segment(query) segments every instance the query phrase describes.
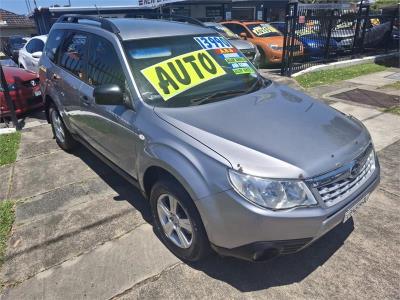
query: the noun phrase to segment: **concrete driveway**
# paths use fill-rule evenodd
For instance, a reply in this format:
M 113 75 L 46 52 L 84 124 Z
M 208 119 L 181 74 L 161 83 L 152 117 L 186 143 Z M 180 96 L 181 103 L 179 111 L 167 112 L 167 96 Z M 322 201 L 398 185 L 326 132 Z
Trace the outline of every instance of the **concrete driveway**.
M 245 297 L 269 299 L 324 299 L 328 298 L 375 299 L 399 299 L 400 281 L 399 247 L 400 243 L 400 193 L 399 189 L 400 167 L 400 117 L 370 108 L 338 102 L 332 104 L 335 108 L 351 113 L 362 120 L 371 131 L 382 167 L 382 183 L 366 204 L 358 211 L 353 220 L 339 226 L 307 249 L 299 253 L 275 259 L 266 263 L 254 264 L 230 258 L 222 258 L 215 255 L 201 263 L 189 265 L 182 262 L 172 255 L 155 236 L 152 230 L 147 201 L 123 179 L 83 148 L 70 155 L 60 150 L 53 140 L 49 125 L 41 125 L 24 130 L 17 163 L 0 168 L 0 198 L 20 200 L 16 208 L 16 218 L 0 277 L 4 287 L 0 299 L 106 299 L 165 298 L 172 299 L 195 298 L 241 299 Z

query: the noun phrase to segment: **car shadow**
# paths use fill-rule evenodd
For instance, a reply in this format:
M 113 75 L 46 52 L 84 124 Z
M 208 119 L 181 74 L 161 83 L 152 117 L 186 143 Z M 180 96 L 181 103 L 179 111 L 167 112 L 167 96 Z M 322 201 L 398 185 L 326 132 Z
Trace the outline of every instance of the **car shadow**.
M 152 224 L 151 212 L 149 203 L 143 196 L 140 191 L 129 182 L 117 173 L 111 168 L 85 147 L 83 145 L 79 145 L 79 147 L 72 153 L 78 157 L 92 169 L 108 186 L 114 190 L 118 194 L 112 199 L 115 201 L 126 201 L 138 211 L 140 212 L 144 220 L 150 224 Z
M 277 257 L 268 261 L 260 263 L 255 263 L 228 257 L 212 256 L 205 261 L 200 263 L 189 263 L 191 267 L 202 272 L 215 279 L 223 281 L 242 292 L 247 292 L 267 289 L 273 287 L 286 285 L 299 282 L 303 280 L 326 262 L 344 243 L 344 242 L 354 229 L 353 219 L 349 219 L 346 223 L 339 225 L 327 234 L 305 249 L 297 253 Z
M 354 224 L 352 218 L 345 223 L 339 225 L 323 237 L 305 249 L 297 253 L 283 256 L 261 263 L 255 263 L 228 257 L 223 257 L 216 255 L 212 255 L 200 262 L 195 263 L 185 262 L 192 268 L 198 270 L 213 278 L 224 282 L 243 292 L 262 290 L 272 287 L 286 285 L 302 281 L 304 279 L 327 261 L 344 243 L 347 238 L 354 229 Z M 150 224 L 152 223 L 151 213 L 149 203 L 142 195 L 140 191 L 119 175 L 83 146 L 81 146 L 73 153 L 83 161 L 95 172 L 100 176 L 105 183 L 115 191 L 118 195 L 113 198 L 116 201 L 126 201 L 132 205 L 136 210 L 140 212 L 144 220 Z

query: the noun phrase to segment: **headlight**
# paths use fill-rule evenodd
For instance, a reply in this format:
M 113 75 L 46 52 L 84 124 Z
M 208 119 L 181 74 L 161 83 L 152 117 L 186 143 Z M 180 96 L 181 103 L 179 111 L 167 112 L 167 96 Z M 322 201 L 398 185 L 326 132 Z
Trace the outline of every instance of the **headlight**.
M 298 206 L 309 206 L 316 205 L 317 202 L 304 182 L 296 180 L 288 180 L 286 181 L 261 178 L 248 175 L 229 169 L 229 178 L 232 185 L 238 193 L 242 195 L 247 200 L 265 208 L 276 210 L 279 209 L 286 209 Z
M 283 47 L 281 47 L 275 44 L 268 44 L 269 47 L 273 50 L 283 50 Z

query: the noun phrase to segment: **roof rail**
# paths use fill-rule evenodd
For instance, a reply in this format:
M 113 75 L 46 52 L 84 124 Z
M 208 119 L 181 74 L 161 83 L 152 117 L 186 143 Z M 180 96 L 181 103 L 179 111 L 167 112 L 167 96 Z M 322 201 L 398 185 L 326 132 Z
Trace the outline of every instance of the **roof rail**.
M 121 32 L 119 30 L 109 19 L 98 16 L 92 16 L 76 14 L 66 14 L 64 15 L 63 15 L 57 19 L 56 23 L 78 23 L 80 19 L 81 20 L 87 20 L 97 22 L 100 24 L 100 27 L 115 34 L 117 34 Z
M 143 12 L 135 14 L 133 13 L 128 14 L 126 17 L 130 18 L 134 18 L 155 19 L 160 19 L 173 21 L 180 22 L 185 22 L 196 25 L 204 27 L 206 26 L 200 21 L 194 18 L 186 16 L 173 14 L 159 13 L 147 13 L 143 14 Z

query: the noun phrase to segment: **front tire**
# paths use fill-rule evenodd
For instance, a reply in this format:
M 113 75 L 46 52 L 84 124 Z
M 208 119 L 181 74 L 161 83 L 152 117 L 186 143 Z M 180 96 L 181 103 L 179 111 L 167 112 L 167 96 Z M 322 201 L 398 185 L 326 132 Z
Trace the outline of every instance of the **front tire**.
M 74 139 L 71 134 L 66 127 L 59 112 L 53 103 L 52 105 L 51 103 L 49 110 L 49 119 L 51 123 L 53 134 L 59 147 L 68 152 L 72 151 L 72 150 L 76 147 L 77 143 Z
M 210 253 L 210 246 L 206 232 L 200 216 L 192 200 L 189 195 L 177 181 L 171 178 L 166 178 L 156 182 L 151 191 L 150 200 L 151 207 L 154 223 L 154 229 L 157 235 L 170 251 L 182 260 L 192 262 L 201 260 Z

